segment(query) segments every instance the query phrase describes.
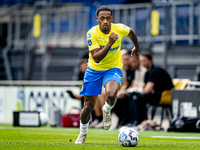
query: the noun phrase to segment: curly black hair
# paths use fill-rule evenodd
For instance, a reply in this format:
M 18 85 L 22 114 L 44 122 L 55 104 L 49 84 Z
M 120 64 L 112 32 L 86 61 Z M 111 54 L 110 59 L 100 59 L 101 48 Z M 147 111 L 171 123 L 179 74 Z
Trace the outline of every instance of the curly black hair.
M 110 11 L 112 16 L 113 12 L 113 11 L 110 7 L 106 6 L 103 6 L 99 7 L 96 11 L 96 16 L 98 16 L 99 12 L 102 11 Z

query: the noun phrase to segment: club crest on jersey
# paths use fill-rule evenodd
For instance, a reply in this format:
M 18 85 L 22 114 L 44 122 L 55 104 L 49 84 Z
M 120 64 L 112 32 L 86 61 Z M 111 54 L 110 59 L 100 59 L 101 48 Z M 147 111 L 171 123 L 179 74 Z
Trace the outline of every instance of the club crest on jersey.
M 89 39 L 88 41 L 88 45 L 91 46 L 92 45 L 92 41 Z
M 91 37 L 91 33 L 87 33 L 87 38 L 90 38 Z

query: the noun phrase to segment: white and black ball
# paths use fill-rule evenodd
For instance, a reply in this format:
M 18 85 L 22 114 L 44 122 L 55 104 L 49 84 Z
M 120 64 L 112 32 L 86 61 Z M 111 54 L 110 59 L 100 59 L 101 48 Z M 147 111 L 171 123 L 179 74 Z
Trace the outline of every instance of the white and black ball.
M 127 147 L 134 147 L 138 144 L 139 140 L 139 135 L 137 131 L 135 129 L 131 128 L 125 128 L 121 129 L 119 134 L 118 137 L 119 142 L 122 146 Z

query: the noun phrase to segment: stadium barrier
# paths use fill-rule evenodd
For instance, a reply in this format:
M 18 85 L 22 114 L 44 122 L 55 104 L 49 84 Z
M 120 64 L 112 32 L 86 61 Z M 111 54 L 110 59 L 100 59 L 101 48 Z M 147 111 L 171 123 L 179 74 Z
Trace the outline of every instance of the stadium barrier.
M 0 123 L 12 123 L 13 119 L 13 111 L 37 111 L 46 113 L 49 117 L 49 110 L 51 106 L 56 106 L 60 108 L 61 110 L 61 114 L 66 113 L 70 111 L 72 107 L 76 107 L 81 109 L 81 104 L 79 100 L 72 99 L 66 92 L 66 90 L 70 90 L 77 95 L 80 91 L 80 86 L 82 85 L 82 81 L 0 81 Z
M 153 107 L 152 111 L 152 115 L 151 119 L 153 119 L 155 115 L 156 110 L 159 106 L 160 107 L 162 108 L 161 113 L 161 120 L 160 125 L 162 125 L 162 122 L 164 118 L 164 112 L 165 112 L 168 119 L 171 120 L 172 116 L 171 113 L 172 97 L 172 91 L 181 90 L 185 89 L 190 81 L 189 79 L 183 79 L 176 78 L 172 79 L 172 81 L 174 86 L 174 90 L 167 90 L 163 91 L 162 95 L 161 96 L 160 103 L 156 106 L 155 104 Z
M 200 89 L 198 88 L 194 89 L 190 89 L 178 90 L 172 90 L 172 112 L 173 118 L 184 117 L 190 117 L 195 118 L 200 117 L 200 103 L 199 99 L 200 95 Z

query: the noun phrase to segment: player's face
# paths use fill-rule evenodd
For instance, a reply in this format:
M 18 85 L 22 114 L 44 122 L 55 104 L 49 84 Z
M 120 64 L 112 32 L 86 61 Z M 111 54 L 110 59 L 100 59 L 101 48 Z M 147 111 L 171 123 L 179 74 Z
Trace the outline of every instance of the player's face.
M 110 32 L 111 27 L 111 23 L 113 20 L 113 18 L 110 11 L 100 11 L 97 17 L 96 16 L 97 21 L 99 24 L 100 29 L 102 32 L 106 34 Z
M 141 65 L 142 65 L 148 69 L 149 69 L 151 64 L 151 59 L 150 61 L 147 57 L 140 55 L 139 58 Z

